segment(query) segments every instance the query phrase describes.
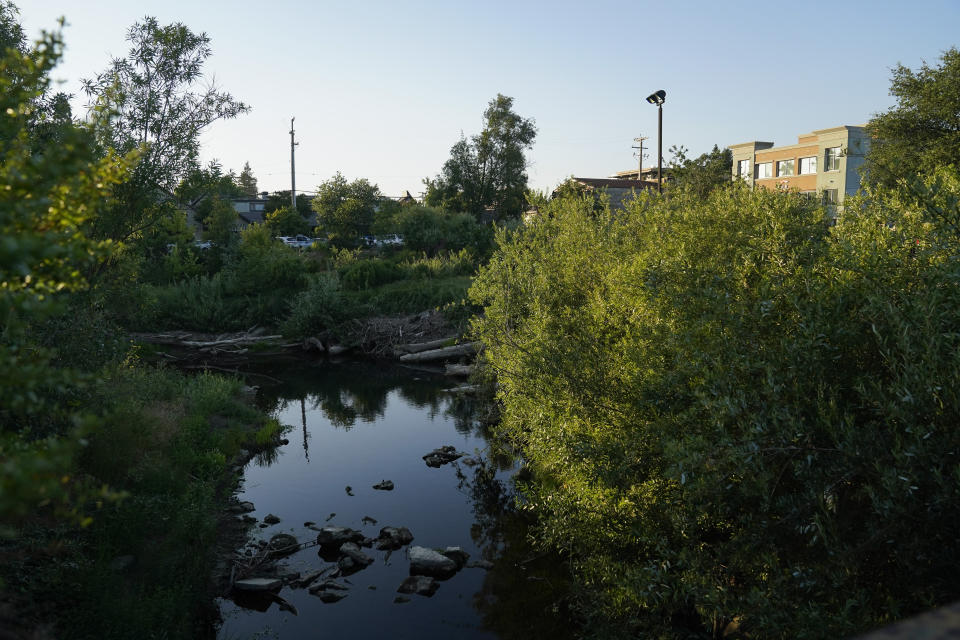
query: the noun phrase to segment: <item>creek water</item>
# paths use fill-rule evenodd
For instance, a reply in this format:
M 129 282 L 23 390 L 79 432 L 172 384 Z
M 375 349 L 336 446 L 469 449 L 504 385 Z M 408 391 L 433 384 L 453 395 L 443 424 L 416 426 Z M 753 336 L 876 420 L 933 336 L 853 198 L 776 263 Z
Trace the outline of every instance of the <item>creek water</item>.
M 281 519 L 276 525 L 250 527 L 250 546 L 281 532 L 291 534 L 301 542 L 315 540 L 317 533 L 304 523 L 350 527 L 374 538 L 383 526 L 407 527 L 415 535 L 412 544 L 432 548 L 459 546 L 473 559 L 493 562 L 493 569 L 465 568 L 443 582 L 433 596 L 408 595 L 409 602 L 396 603 L 397 588 L 409 574 L 408 546 L 393 552 L 364 549 L 376 562 L 351 576 L 336 578 L 349 586 L 345 599 L 327 604 L 306 590 L 284 586 L 279 595 L 297 609 L 296 615 L 268 602 L 253 606 L 241 598 L 218 601 L 222 622 L 217 639 L 350 637 L 355 638 L 570 638 L 570 627 L 563 612 L 564 574 L 556 560 L 536 553 L 527 546 L 525 518 L 514 507 L 508 487 L 517 467 L 512 460 L 490 455 L 484 428 L 475 417 L 477 403 L 468 397 L 443 392 L 455 383 L 437 374 L 376 363 L 321 363 L 265 372 L 283 382 L 267 384 L 259 377 L 258 403 L 291 429 L 284 435 L 290 442 L 268 455 L 258 456 L 246 466 L 239 499 L 253 503 L 258 524 L 270 513 Z M 318 552 L 318 547 L 308 547 L 282 560 L 278 570 L 304 573 L 331 566 Z M 436 468 L 427 467 L 422 456 L 447 444 L 468 455 L 462 460 Z M 391 492 L 371 488 L 384 479 L 395 483 Z

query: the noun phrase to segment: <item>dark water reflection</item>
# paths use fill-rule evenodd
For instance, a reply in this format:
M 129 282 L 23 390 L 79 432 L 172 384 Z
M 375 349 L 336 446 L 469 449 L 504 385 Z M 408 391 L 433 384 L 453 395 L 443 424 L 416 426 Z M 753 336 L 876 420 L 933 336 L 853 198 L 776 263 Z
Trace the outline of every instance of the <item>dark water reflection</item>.
M 259 521 L 270 512 L 282 519 L 278 525 L 252 529 L 251 538 L 264 539 L 284 531 L 304 542 L 317 536 L 303 524 L 308 521 L 352 527 L 374 537 L 382 526 L 407 526 L 415 536 L 413 544 L 429 547 L 461 546 L 474 558 L 494 562 L 494 569 L 466 568 L 444 583 L 432 598 L 413 595 L 409 603 L 395 604 L 396 589 L 409 572 L 405 548 L 388 556 L 384 551 L 366 550 L 376 563 L 351 576 L 348 598 L 328 605 L 301 589 L 284 588 L 279 594 L 299 610 L 296 616 L 274 605 L 261 612 L 225 599 L 220 606 L 224 621 L 219 638 L 307 638 L 330 637 L 373 638 L 572 638 L 563 607 L 565 592 L 564 572 L 555 558 L 539 555 L 527 545 L 525 515 L 515 509 L 509 481 L 516 468 L 503 454 L 490 461 L 485 428 L 477 417 L 480 406 L 470 398 L 442 392 L 452 382 L 436 374 L 376 363 L 320 364 L 264 373 L 283 382 L 267 385 L 262 377 L 258 403 L 292 428 L 276 457 L 252 461 L 245 471 L 245 483 L 240 498 L 254 503 Z M 426 466 L 421 456 L 442 445 L 453 445 L 481 463 L 471 466 L 458 462 L 435 469 Z M 283 561 L 283 568 L 304 573 L 329 565 L 314 548 L 306 548 Z M 390 492 L 372 490 L 372 485 L 387 478 L 397 486 Z

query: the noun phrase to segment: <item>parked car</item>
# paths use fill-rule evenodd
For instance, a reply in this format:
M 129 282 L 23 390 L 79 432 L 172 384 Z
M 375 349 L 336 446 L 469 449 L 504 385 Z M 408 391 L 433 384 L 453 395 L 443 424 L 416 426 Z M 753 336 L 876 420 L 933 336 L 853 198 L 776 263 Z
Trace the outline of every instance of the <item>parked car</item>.
M 288 246 L 299 249 L 308 248 L 313 245 L 313 243 L 319 240 L 312 238 L 302 234 L 298 234 L 295 236 L 277 236 L 276 238 Z
M 196 241 L 193 243 L 195 248 L 202 250 L 206 250 L 211 248 L 215 244 L 211 241 L 207 240 L 205 241 Z

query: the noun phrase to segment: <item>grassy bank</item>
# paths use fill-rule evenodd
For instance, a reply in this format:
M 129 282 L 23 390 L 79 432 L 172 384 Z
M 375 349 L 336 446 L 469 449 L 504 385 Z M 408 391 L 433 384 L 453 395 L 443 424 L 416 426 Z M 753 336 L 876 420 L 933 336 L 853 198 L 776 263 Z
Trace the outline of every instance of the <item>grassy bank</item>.
M 84 405 L 98 408 L 100 415 L 76 458 L 72 473 L 96 484 L 107 484 L 120 497 L 88 506 L 90 523 L 81 529 L 44 517 L 42 513 L 24 523 L 16 537 L 1 544 L 3 588 L 18 608 L 19 624 L 25 628 L 52 625 L 52 638 L 197 638 L 209 631 L 211 607 L 210 578 L 215 561 L 218 524 L 235 479 L 231 465 L 243 447 L 256 448 L 268 445 L 279 433 L 280 426 L 251 407 L 243 398 L 241 382 L 212 375 L 185 376 L 176 372 L 135 367 L 116 369 L 92 387 Z

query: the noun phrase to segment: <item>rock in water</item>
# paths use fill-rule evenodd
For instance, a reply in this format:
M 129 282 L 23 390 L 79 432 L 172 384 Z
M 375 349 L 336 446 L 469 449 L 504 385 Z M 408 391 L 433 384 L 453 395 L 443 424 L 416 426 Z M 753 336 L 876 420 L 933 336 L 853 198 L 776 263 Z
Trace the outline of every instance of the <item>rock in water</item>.
M 377 490 L 388 491 L 392 491 L 394 488 L 394 483 L 389 480 L 384 480 L 379 483 L 372 486 L 373 489 Z
M 405 527 L 383 527 L 375 543 L 377 550 L 396 550 L 411 542 L 414 538 L 413 534 Z
M 449 445 L 438 448 L 422 457 L 429 467 L 436 468 L 453 461 L 465 455 L 464 453 L 457 451 L 455 447 Z
M 234 581 L 233 588 L 242 591 L 278 591 L 282 586 L 282 580 L 274 578 L 249 578 L 247 579 Z
M 317 543 L 322 547 L 334 547 L 338 548 L 346 542 L 351 542 L 358 543 L 364 539 L 364 535 L 360 532 L 346 527 L 326 526 L 320 529 L 316 539 Z
M 455 561 L 434 550 L 418 546 L 413 546 L 409 548 L 410 568 L 410 574 L 414 576 L 418 575 L 433 577 L 441 579 L 448 579 L 457 573 L 458 567 Z
M 439 587 L 438 583 L 434 578 L 425 576 L 408 576 L 397 590 L 399 593 L 410 594 L 416 594 L 429 597 L 433 595 Z
M 263 518 L 263 522 L 270 525 L 277 524 L 281 521 L 280 518 L 273 514 L 269 514 Z
M 456 563 L 457 569 L 458 571 L 464 567 L 469 559 L 469 554 L 459 547 L 453 547 L 447 546 L 442 554 Z
M 312 594 L 315 595 L 324 603 L 334 603 L 339 601 L 347 597 L 347 594 L 337 592 L 329 591 L 319 591 Z
M 374 559 L 362 552 L 357 544 L 351 542 L 343 544 L 339 549 L 341 557 L 338 561 L 338 565 L 342 572 L 347 573 L 352 573 L 360 570 L 368 566 L 374 562 Z
M 278 533 L 271 537 L 268 546 L 271 551 L 281 554 L 292 553 L 299 550 L 299 544 L 296 538 L 290 534 L 282 533 Z

